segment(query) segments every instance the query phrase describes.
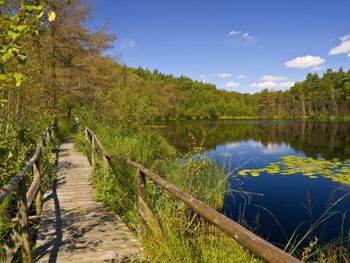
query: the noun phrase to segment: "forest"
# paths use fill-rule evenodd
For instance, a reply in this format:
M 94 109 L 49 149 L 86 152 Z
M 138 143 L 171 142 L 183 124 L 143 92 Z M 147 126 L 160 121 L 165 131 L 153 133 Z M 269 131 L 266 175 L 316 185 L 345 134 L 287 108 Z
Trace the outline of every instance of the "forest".
M 4 186 L 12 176 L 20 171 L 22 166 L 33 152 L 33 148 L 42 131 L 49 125 L 56 127 L 59 119 L 79 116 L 82 120 L 86 118 L 111 125 L 117 125 L 127 130 L 152 124 L 157 121 L 196 119 L 262 118 L 308 118 L 313 119 L 348 118 L 350 114 L 350 70 L 346 71 L 341 68 L 336 71 L 329 69 L 321 76 L 316 73 L 309 73 L 304 81 L 295 83 L 289 90 L 283 91 L 263 90 L 255 94 L 243 93 L 218 89 L 215 85 L 193 80 L 185 76 L 176 76 L 163 74 L 158 70 L 130 67 L 121 63 L 117 58 L 105 54 L 119 38 L 109 32 L 107 24 L 96 30 L 87 27 L 93 16 L 94 7 L 83 0 L 70 1 L 66 0 L 0 0 L 0 187 Z M 9 227 L 6 223 L 0 221 L 0 242 L 7 233 Z M 5 215 L 3 204 L 0 208 L 0 214 Z

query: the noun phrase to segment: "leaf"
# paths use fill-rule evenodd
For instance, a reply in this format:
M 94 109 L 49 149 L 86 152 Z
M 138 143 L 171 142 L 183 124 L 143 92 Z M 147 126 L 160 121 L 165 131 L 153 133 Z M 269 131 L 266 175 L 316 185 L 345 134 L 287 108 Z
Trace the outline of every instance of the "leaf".
M 17 55 L 17 59 L 20 64 L 25 64 L 27 61 L 27 56 L 23 53 L 18 53 Z
M 47 16 L 48 16 L 48 21 L 51 22 L 55 20 L 56 18 L 56 13 L 54 11 L 50 11 Z
M 2 61 L 5 62 L 9 61 L 13 56 L 14 55 L 10 52 L 8 52 L 3 55 L 2 56 Z
M 16 83 L 16 87 L 19 87 L 25 79 L 25 76 L 23 74 L 19 73 L 18 74 L 17 72 L 13 74 L 13 76 L 15 79 Z
M 38 20 L 39 19 L 43 16 L 44 12 L 40 12 L 37 16 Z
M 8 101 L 4 99 L 0 99 L 0 107 L 3 107 L 7 102 Z
M 1 81 L 5 81 L 7 79 L 7 75 L 5 74 L 0 74 L 0 79 Z
M 20 34 L 15 32 L 11 30 L 8 31 L 8 36 L 10 36 L 13 40 L 17 38 L 17 36 L 18 38 Z
M 242 170 L 237 173 L 242 176 L 248 175 L 246 174 L 250 171 L 246 170 Z
M 260 175 L 260 172 L 258 171 L 251 171 L 251 175 L 254 177 L 256 177 Z
M 26 11 L 30 11 L 29 12 L 42 10 L 43 6 L 39 5 L 35 6 L 36 5 L 25 5 L 23 6 Z
M 20 31 L 18 32 L 22 32 L 28 27 L 24 25 L 18 25 L 17 27 L 16 25 L 16 30 Z

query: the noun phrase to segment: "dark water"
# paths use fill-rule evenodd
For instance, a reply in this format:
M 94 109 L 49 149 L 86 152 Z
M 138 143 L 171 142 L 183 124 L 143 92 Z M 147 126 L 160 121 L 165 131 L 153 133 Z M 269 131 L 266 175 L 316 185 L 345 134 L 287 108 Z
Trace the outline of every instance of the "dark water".
M 329 160 L 336 158 L 343 160 L 350 159 L 350 123 L 326 122 L 250 121 L 180 121 L 165 124 L 165 127 L 160 128 L 170 143 L 181 151 L 186 151 L 189 147 L 191 140 L 188 134 L 193 134 L 199 144 L 204 141 L 203 146 L 208 150 L 204 153 L 214 160 L 219 160 L 232 175 L 230 176 L 223 211 L 226 215 L 247 225 L 257 233 L 271 242 L 283 247 L 299 225 L 303 223 L 297 232 L 298 240 L 323 213 L 338 199 L 350 192 L 350 185 L 335 182 L 323 177 L 312 179 L 299 173 L 290 175 L 277 174 L 272 176 L 266 172 L 257 177 L 237 175 L 236 169 L 248 169 L 264 167 L 272 162 L 280 161 L 280 157 L 292 155 Z M 310 239 L 316 234 L 321 242 L 329 242 L 341 236 L 347 236 L 350 229 L 350 196 L 346 197 L 329 211 L 337 212 L 317 228 L 310 236 Z M 229 190 L 234 188 L 234 192 Z

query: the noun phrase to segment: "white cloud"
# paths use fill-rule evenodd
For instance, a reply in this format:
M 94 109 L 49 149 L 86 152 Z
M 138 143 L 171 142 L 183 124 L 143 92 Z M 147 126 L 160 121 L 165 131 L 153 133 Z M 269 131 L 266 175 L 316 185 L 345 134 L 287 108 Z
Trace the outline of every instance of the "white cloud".
M 277 87 L 277 84 L 275 82 L 271 81 L 266 81 L 264 82 L 258 83 L 257 86 L 259 88 L 273 88 Z
M 347 56 L 350 58 L 350 54 L 349 52 Z
M 218 156 L 221 156 L 227 158 L 231 158 L 232 156 L 233 155 L 229 152 L 222 152 L 218 154 L 220 155 Z
M 277 87 L 282 88 L 289 88 L 293 86 L 294 86 L 295 82 L 281 82 L 277 84 Z
M 232 77 L 232 74 L 231 73 L 223 72 L 221 73 L 216 73 L 215 75 L 216 77 L 221 79 L 224 78 Z
M 336 55 L 345 53 L 349 53 L 350 51 L 350 35 L 346 35 L 340 38 L 341 43 L 337 46 L 331 49 L 328 54 L 331 55 Z M 348 55 L 349 57 L 349 54 Z
M 228 82 L 224 84 L 223 85 L 223 86 L 228 87 L 232 88 L 230 87 L 236 87 L 240 85 L 240 83 L 231 81 L 229 82 Z
M 233 30 L 231 30 L 228 34 L 228 36 L 232 36 L 239 35 L 243 32 L 241 32 Z
M 218 73 L 202 74 L 200 75 L 200 79 L 211 79 L 215 78 L 222 79 L 228 78 L 234 76 L 230 73 L 226 72 L 218 72 Z
M 290 60 L 284 63 L 285 66 L 289 68 L 299 68 L 303 69 L 315 67 L 322 65 L 325 61 L 326 60 L 320 57 L 321 56 L 317 56 L 305 55 L 307 56 L 298 57 L 292 60 Z
M 350 34 L 347 34 L 347 35 L 340 37 L 340 39 L 343 43 L 343 41 L 347 41 L 350 40 Z
M 251 40 L 253 39 L 253 35 L 252 37 L 249 33 L 246 32 L 244 33 L 240 31 L 231 30 L 230 32 L 229 30 L 228 36 L 231 37 L 240 36 L 245 39 L 247 40 Z
M 262 148 L 263 146 L 263 144 L 259 141 L 255 141 L 251 140 L 246 143 L 248 143 L 250 147 L 257 148 Z
M 272 82 L 279 81 L 283 81 L 289 79 L 286 77 L 282 76 L 268 75 L 264 75 L 261 79 L 265 81 Z
M 237 78 L 239 79 L 243 79 L 249 77 L 246 75 L 238 75 Z
M 268 143 L 266 147 L 263 149 L 263 153 L 268 154 L 280 154 L 286 152 L 289 148 L 289 146 L 283 143 L 282 144 Z
M 241 36 L 244 38 L 248 40 L 252 40 L 253 38 L 254 37 L 248 34 L 249 33 L 245 33 Z
M 121 43 L 121 47 L 124 49 L 131 49 L 136 47 L 136 42 L 130 39 L 128 40 L 126 40 Z
M 228 143 L 224 146 L 226 146 L 226 148 L 232 149 L 236 149 L 240 147 L 240 143 L 234 142 L 232 143 Z
M 289 88 L 291 87 L 296 83 L 294 82 L 278 82 L 280 83 L 273 81 L 266 81 L 264 82 L 257 83 L 253 83 L 249 86 L 252 87 L 254 87 L 264 89 L 285 88 Z

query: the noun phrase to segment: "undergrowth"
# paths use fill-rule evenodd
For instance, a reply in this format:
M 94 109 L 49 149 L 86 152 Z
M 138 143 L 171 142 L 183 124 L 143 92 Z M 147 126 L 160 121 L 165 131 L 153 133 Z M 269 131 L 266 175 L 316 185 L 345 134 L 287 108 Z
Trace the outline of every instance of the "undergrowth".
M 16 174 L 20 173 L 22 168 L 32 156 L 37 142 L 37 135 L 32 135 L 27 131 L 21 131 L 18 136 L 18 138 L 9 136 L 12 134 L 11 133 L 7 134 L 9 140 L 12 138 L 12 143 L 13 147 L 9 148 L 7 152 L 3 151 L 4 155 L 0 157 L 1 164 L 0 173 L 2 181 L 0 179 L 0 187 L 8 183 Z M 55 164 L 56 158 L 56 149 L 58 142 L 54 139 L 51 140 L 47 139 L 46 144 L 42 149 L 40 157 L 40 171 L 41 179 L 40 190 L 43 195 L 51 186 L 56 176 L 56 168 Z M 17 213 L 17 198 L 16 191 L 12 191 L 0 205 L 0 248 L 0 259 L 3 252 L 3 246 L 8 239 L 12 230 L 16 224 L 11 221 L 11 218 L 15 218 Z M 37 222 L 30 222 L 30 234 L 32 246 L 34 247 L 36 238 Z M 31 169 L 26 174 L 25 180 L 26 184 L 27 191 L 33 180 L 33 173 Z M 29 215 L 35 214 L 36 210 L 34 200 L 28 210 Z M 14 262 L 22 262 L 21 257 L 21 253 L 17 253 L 13 261 Z M 1 168 L 3 168 L 7 172 L 2 172 Z M 15 148 L 20 148 L 20 151 Z

